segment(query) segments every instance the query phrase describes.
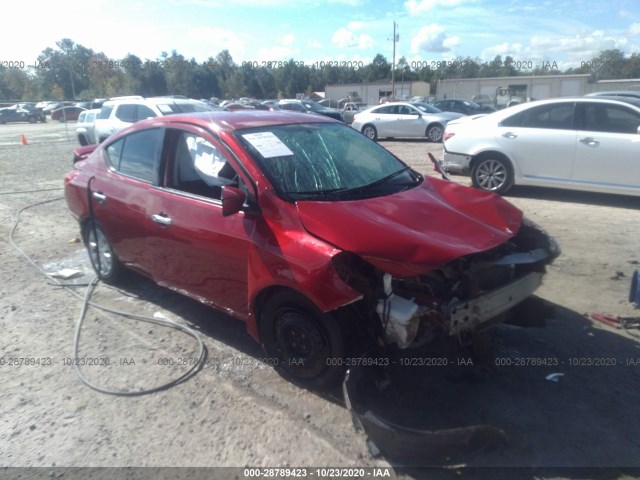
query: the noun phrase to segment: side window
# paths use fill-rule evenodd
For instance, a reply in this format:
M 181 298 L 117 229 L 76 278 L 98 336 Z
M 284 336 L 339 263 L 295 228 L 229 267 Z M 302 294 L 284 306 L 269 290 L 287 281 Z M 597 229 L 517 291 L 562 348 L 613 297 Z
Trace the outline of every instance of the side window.
M 640 123 L 640 115 L 627 108 L 617 105 L 608 105 L 597 103 L 589 104 L 584 107 L 584 130 L 594 131 L 616 133 L 630 133 L 637 134 Z
M 116 115 L 114 116 L 124 122 L 130 123 L 134 123 L 136 120 L 136 109 L 137 105 L 133 104 L 122 104 L 117 107 Z
M 223 185 L 238 185 L 238 176 L 222 152 L 207 140 L 193 133 L 184 131 L 174 131 L 176 138 L 171 179 L 171 188 L 215 199 L 220 199 Z
M 372 113 L 379 114 L 393 114 L 397 111 L 396 110 L 395 106 L 391 105 L 387 105 L 379 108 L 373 111 Z
M 573 129 L 573 117 L 574 103 L 561 103 L 557 104 L 545 105 L 529 109 L 521 113 L 520 127 L 528 128 L 563 129 Z
M 148 107 L 144 105 L 138 105 L 136 119 L 136 121 L 142 120 L 151 117 L 155 117 L 157 116 L 155 112 Z
M 162 147 L 164 131 L 161 129 L 156 128 L 133 133 L 116 141 L 107 147 L 107 154 L 110 165 L 120 173 L 145 181 L 153 183 L 157 183 L 157 175 Z

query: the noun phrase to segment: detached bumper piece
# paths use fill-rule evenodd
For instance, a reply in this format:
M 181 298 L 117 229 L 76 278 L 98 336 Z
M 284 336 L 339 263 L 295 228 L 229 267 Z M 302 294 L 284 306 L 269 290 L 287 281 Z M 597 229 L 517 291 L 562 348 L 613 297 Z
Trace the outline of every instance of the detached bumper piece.
M 384 418 L 384 415 L 371 409 L 367 389 L 376 383 L 376 376 L 379 372 L 379 367 L 360 366 L 349 369 L 343 384 L 343 393 L 346 405 L 351 414 L 355 429 L 364 432 L 370 452 L 374 455 L 382 455 L 386 459 L 401 466 L 424 466 L 441 465 L 463 456 L 487 450 L 506 443 L 507 435 L 502 429 L 489 425 L 475 425 L 439 430 L 422 430 L 398 424 Z

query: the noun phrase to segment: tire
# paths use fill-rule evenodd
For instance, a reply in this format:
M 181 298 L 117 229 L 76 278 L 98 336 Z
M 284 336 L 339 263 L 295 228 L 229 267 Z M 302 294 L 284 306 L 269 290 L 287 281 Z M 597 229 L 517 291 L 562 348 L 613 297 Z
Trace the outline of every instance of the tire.
M 84 135 L 78 135 L 78 140 L 81 146 L 85 146 L 88 145 L 88 141 Z
M 97 223 L 91 221 L 86 225 L 85 232 L 85 243 L 93 269 L 99 278 L 108 283 L 115 283 L 121 275 L 122 269 L 121 264 L 103 230 Z
M 28 117 L 28 122 L 31 123 L 37 123 L 37 119 L 38 118 L 31 116 Z
M 444 128 L 439 124 L 435 124 L 437 125 L 432 125 L 427 128 L 426 132 L 426 136 L 428 140 L 434 143 L 438 143 L 442 142 L 444 132 Z
M 371 140 L 376 141 L 378 138 L 377 132 L 376 128 L 372 125 L 371 124 L 367 124 L 362 128 L 362 132 L 365 136 Z
M 259 327 L 261 344 L 267 356 L 281 376 L 304 387 L 314 389 L 325 389 L 335 385 L 343 379 L 344 373 L 342 362 L 344 355 L 344 336 L 336 319 L 331 314 L 322 314 L 312 303 L 302 296 L 292 291 L 279 291 L 268 298 L 262 310 Z
M 484 190 L 502 194 L 506 192 L 513 186 L 514 180 L 513 170 L 508 161 L 501 157 L 492 155 L 493 156 L 485 156 L 475 163 L 471 171 L 471 179 L 474 187 Z

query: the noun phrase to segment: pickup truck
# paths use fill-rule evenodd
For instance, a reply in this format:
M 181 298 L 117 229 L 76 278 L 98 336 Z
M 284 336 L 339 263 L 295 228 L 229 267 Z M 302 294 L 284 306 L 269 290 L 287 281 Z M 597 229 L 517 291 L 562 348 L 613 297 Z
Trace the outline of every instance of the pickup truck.
M 342 110 L 342 114 L 344 122 L 348 125 L 351 125 L 356 114 L 367 109 L 369 107 L 364 104 L 352 102 L 347 102 L 344 106 Z

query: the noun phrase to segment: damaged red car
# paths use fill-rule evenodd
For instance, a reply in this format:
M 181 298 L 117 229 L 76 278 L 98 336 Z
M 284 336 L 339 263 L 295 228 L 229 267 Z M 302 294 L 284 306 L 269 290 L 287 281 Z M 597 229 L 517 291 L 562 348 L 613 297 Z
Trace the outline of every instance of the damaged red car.
M 248 331 L 263 347 L 269 359 L 283 376 L 315 389 L 341 380 L 349 345 L 356 344 L 405 349 L 424 345 L 440 337 L 469 335 L 503 318 L 506 312 L 529 296 L 541 283 L 546 266 L 560 253 L 555 241 L 516 208 L 497 195 L 419 174 L 385 149 L 353 129 L 333 119 L 290 112 L 237 111 L 174 115 L 141 121 L 107 139 L 92 152 L 81 151 L 65 181 L 66 202 L 79 224 L 93 267 L 102 279 L 112 282 L 128 269 L 139 271 L 161 285 L 187 295 L 246 322 Z

